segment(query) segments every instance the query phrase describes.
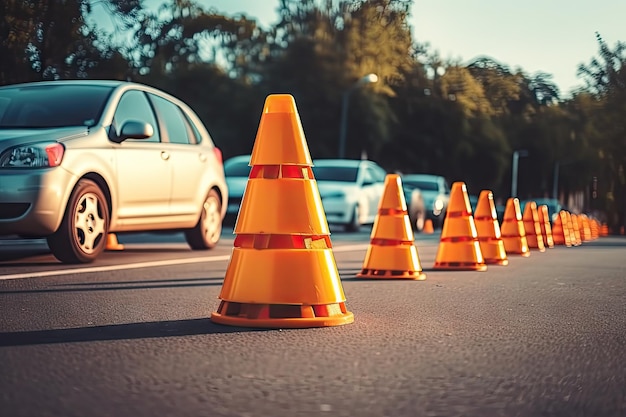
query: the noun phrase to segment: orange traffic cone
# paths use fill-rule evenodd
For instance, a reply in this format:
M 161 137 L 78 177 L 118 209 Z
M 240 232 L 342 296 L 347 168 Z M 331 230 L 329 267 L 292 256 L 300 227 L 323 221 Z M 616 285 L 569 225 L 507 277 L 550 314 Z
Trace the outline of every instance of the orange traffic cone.
M 424 227 L 422 231 L 422 233 L 427 234 L 433 234 L 434 232 L 434 228 L 433 223 L 431 219 L 427 219 L 425 222 Z
M 571 246 L 577 246 L 581 245 L 577 238 L 576 235 L 574 228 L 574 223 L 573 221 L 571 212 L 570 212 L 566 210 L 565 212 L 567 224 L 567 229 L 569 233 Z
M 479 196 L 474 215 L 474 219 L 481 250 L 486 264 L 508 265 L 508 260 L 502 239 L 492 191 L 487 190 L 482 190 Z
M 572 247 L 570 233 L 567 224 L 567 216 L 565 210 L 560 210 L 555 220 L 552 228 L 554 244 L 557 245 L 563 245 L 568 247 Z
M 538 214 L 542 235 L 544 246 L 547 248 L 553 248 L 554 246 L 551 223 L 549 215 L 548 206 L 544 204 L 538 207 Z
M 545 248 L 538 214 L 537 206 L 535 201 L 528 201 L 525 206 L 522 218 L 526 235 L 527 243 L 530 249 L 536 249 L 540 252 L 545 252 Z
M 580 218 L 579 216 L 575 214 L 571 214 L 573 228 L 574 234 L 577 244 L 577 245 L 581 245 L 583 241 L 582 237 L 581 228 L 581 223 Z
M 592 240 L 596 240 L 599 237 L 600 233 L 600 225 L 598 221 L 594 218 L 590 218 L 590 224 Z
M 105 249 L 109 251 L 120 251 L 124 250 L 124 245 L 119 243 L 117 239 L 117 237 L 115 233 L 108 233 L 107 236 L 106 244 Z
M 366 255 L 362 271 L 356 275 L 362 278 L 410 279 L 423 281 L 426 277 L 422 270 L 414 240 L 414 236 L 408 213 L 400 176 L 396 174 L 387 174 L 385 181 L 385 187 L 383 195 L 379 202 L 378 211 L 371 234 L 371 240 Z
M 587 215 L 583 214 L 579 214 L 579 221 L 581 236 L 581 238 L 583 242 L 592 240 L 591 225 L 590 219 L 589 219 Z
M 604 222 L 601 226 L 599 236 L 604 237 L 608 236 L 609 234 L 609 229 L 607 224 L 605 223 Z
M 233 250 L 219 297 L 221 301 L 217 311 L 210 316 L 214 323 L 237 326 L 273 328 L 300 328 L 333 326 L 353 323 L 354 315 L 346 310 L 345 298 L 332 249 L 329 229 L 312 169 L 312 162 L 293 96 L 286 93 L 267 96 L 250 160 L 251 169 L 234 230 L 236 236 Z
M 502 237 L 507 254 L 517 254 L 526 257 L 530 256 L 530 252 L 527 241 L 519 201 L 517 198 L 509 198 L 507 201 L 501 229 Z
M 435 269 L 470 270 L 483 271 L 487 269 L 482 253 L 473 217 L 466 186 L 464 182 L 456 182 L 452 184 L 449 203 L 442 231 L 434 266 Z

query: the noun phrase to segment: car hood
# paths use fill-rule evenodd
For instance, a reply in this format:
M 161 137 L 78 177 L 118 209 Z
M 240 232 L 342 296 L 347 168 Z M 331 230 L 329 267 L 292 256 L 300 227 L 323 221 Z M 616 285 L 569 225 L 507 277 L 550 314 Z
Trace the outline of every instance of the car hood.
M 440 193 L 436 191 L 431 191 L 420 189 L 424 200 L 427 205 L 433 203 L 438 198 L 445 198 L 445 195 Z
M 317 181 L 317 183 L 320 195 L 323 198 L 341 193 L 345 194 L 354 193 L 358 191 L 358 186 L 354 183 L 345 182 L 339 181 Z
M 55 140 L 61 142 L 77 137 L 88 135 L 88 128 L 80 126 L 78 127 L 50 128 L 35 128 L 21 129 L 16 128 L 8 129 L 0 129 L 0 144 L 4 147 L 27 143 L 33 143 L 48 140 Z

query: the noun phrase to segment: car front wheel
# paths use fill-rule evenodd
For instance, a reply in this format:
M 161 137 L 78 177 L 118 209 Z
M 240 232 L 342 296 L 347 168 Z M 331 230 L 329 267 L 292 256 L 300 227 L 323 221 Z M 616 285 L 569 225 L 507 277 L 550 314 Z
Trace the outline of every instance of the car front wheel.
M 56 258 L 65 263 L 92 263 L 105 248 L 109 224 L 109 214 L 107 202 L 103 193 L 96 183 L 90 180 L 83 179 L 78 182 L 69 199 L 61 224 L 56 232 L 47 238 L 48 245 L 52 253 Z
M 194 228 L 185 231 L 185 238 L 190 247 L 195 250 L 202 250 L 211 249 L 215 247 L 220 239 L 222 230 L 221 203 L 220 197 L 216 191 L 212 189 L 209 192 L 203 204 L 198 222 Z

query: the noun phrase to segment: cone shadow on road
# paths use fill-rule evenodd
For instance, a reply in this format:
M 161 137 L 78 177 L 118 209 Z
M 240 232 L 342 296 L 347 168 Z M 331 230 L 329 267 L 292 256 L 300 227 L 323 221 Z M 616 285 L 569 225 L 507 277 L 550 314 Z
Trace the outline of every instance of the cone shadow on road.
M 47 293 L 81 292 L 100 291 L 127 290 L 161 289 L 166 288 L 203 287 L 222 285 L 223 277 L 208 277 L 206 278 L 159 280 L 131 281 L 126 281 L 102 283 L 73 283 L 61 284 L 53 288 L 45 288 L 21 290 L 16 290 L 0 291 L 0 294 L 24 294 Z
M 0 333 L 0 347 L 66 343 L 88 342 L 160 338 L 165 337 L 180 337 L 196 335 L 259 331 L 268 331 L 255 328 L 230 327 L 213 324 L 208 318 L 123 324 L 62 329 L 16 332 L 6 332 Z

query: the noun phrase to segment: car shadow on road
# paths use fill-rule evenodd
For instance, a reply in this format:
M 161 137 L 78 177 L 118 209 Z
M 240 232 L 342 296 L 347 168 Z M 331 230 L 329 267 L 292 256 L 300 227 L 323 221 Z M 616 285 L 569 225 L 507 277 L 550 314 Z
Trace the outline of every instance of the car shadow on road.
M 6 332 L 0 333 L 0 347 L 66 343 L 90 342 L 118 340 L 146 339 L 151 338 L 174 337 L 227 333 L 268 331 L 269 329 L 224 326 L 211 322 L 209 318 L 199 318 L 197 319 L 121 324 L 94 327 L 94 326 L 77 328 L 14 332 Z

